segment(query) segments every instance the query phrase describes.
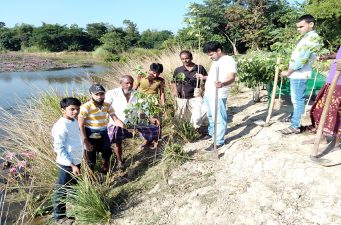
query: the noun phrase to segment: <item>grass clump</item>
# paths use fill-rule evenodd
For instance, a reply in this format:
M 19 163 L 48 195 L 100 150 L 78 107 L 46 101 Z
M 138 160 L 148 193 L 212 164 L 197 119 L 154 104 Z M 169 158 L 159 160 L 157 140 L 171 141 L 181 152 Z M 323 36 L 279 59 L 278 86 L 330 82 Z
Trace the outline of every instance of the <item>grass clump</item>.
M 163 160 L 167 162 L 181 163 L 189 159 L 188 155 L 184 152 L 183 147 L 181 144 L 172 142 L 163 146 L 162 151 L 163 149 Z
M 84 176 L 80 179 L 79 179 L 77 184 L 73 186 L 71 191 L 66 200 L 67 204 L 73 205 L 68 211 L 71 216 L 75 217 L 77 222 L 81 222 L 83 224 L 93 224 L 95 223 L 104 224 L 109 222 L 111 218 L 111 214 L 108 200 L 103 196 L 107 196 L 107 192 L 102 190 L 100 184 L 96 182 L 91 181 L 88 176 Z
M 190 122 L 182 119 L 178 119 L 174 124 L 174 130 L 176 131 L 176 135 L 177 135 L 186 142 L 191 142 L 197 140 L 200 136 L 200 135 Z

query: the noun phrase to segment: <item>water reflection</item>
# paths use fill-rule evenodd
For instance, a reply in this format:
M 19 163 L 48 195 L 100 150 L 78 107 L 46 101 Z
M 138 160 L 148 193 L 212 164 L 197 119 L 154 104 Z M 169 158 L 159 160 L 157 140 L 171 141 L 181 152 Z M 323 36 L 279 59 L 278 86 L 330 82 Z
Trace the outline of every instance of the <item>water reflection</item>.
M 0 107 L 9 109 L 16 105 L 16 100 L 20 99 L 23 100 L 27 99 L 31 96 L 37 95 L 40 92 L 53 89 L 58 93 L 62 94 L 74 92 L 78 93 L 82 93 L 86 92 L 89 86 L 88 80 L 89 80 L 89 75 L 108 71 L 108 68 L 100 66 L 93 66 L 95 67 L 83 68 L 74 68 L 59 70 L 27 72 L 6 72 L 0 73 Z

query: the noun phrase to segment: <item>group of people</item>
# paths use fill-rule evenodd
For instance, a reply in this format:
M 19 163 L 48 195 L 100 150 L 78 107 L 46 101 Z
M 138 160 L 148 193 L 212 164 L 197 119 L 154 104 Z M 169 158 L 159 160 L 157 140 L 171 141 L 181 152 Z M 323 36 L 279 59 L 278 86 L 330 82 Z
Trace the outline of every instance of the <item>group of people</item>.
M 127 120 L 125 111 L 129 104 L 137 103 L 136 92 L 141 92 L 148 95 L 158 95 L 160 105 L 165 107 L 166 103 L 165 90 L 165 81 L 160 75 L 163 71 L 163 65 L 159 63 L 151 63 L 147 76 L 138 76 L 136 80 L 130 75 L 125 75 L 120 78 L 120 86 L 106 92 L 103 86 L 99 84 L 94 84 L 89 88 L 90 100 L 83 104 L 76 98 L 70 97 L 61 99 L 60 104 L 63 115 L 53 126 L 52 131 L 54 151 L 57 155 L 57 163 L 59 167 L 54 204 L 54 217 L 57 222 L 67 221 L 65 204 L 63 200 L 67 191 L 61 187 L 76 183 L 75 177 L 80 173 L 80 164 L 84 156 L 90 169 L 94 171 L 98 151 L 102 157 L 101 172 L 106 173 L 109 169 L 109 161 L 112 154 L 111 145 L 115 156 L 118 168 L 123 168 L 122 149 L 122 141 L 132 135 L 126 124 Z M 233 58 L 224 54 L 222 46 L 219 42 L 212 41 L 205 44 L 203 50 L 213 62 L 208 74 L 204 67 L 192 62 L 193 57 L 190 51 L 185 50 L 180 53 L 180 58 L 183 64 L 174 71 L 174 78 L 172 82 L 173 94 L 176 98 L 178 106 L 177 116 L 182 117 L 189 113 L 189 120 L 195 128 L 200 128 L 203 118 L 207 116 L 208 122 L 208 134 L 203 139 L 212 138 L 214 130 L 214 123 L 213 119 L 215 98 L 214 93 L 218 87 L 217 134 L 217 149 L 224 145 L 224 137 L 227 125 L 227 119 L 226 106 L 228 85 L 233 83 L 236 75 L 236 63 Z M 150 125 L 147 130 L 139 130 L 144 140 L 140 147 L 144 147 L 160 137 L 162 115 L 155 115 L 150 118 Z M 201 90 L 205 83 L 205 94 L 203 100 Z M 176 79 L 181 72 L 183 76 L 181 80 Z M 213 150 L 213 143 L 207 150 Z M 204 101 L 206 107 L 202 106 Z
M 89 90 L 91 99 L 82 105 L 78 99 L 70 97 L 62 99 L 60 103 L 63 115 L 54 125 L 52 130 L 54 150 L 57 155 L 57 161 L 59 168 L 55 198 L 54 217 L 56 221 L 62 222 L 67 220 L 65 205 L 62 200 L 67 193 L 61 187 L 77 182 L 73 177 L 80 173 L 80 164 L 84 156 L 90 169 L 94 170 L 97 152 L 101 152 L 102 158 L 101 171 L 105 173 L 109 170 L 109 161 L 112 154 L 112 145 L 118 168 L 122 168 L 124 163 L 122 156 L 122 141 L 133 135 L 126 126 L 127 120 L 125 111 L 129 105 L 138 101 L 134 93 L 139 92 L 157 96 L 162 107 L 166 107 L 165 80 L 160 76 L 163 71 L 163 65 L 159 63 L 151 63 L 147 76 L 138 76 L 135 81 L 131 75 L 125 75 L 120 78 L 120 86 L 107 92 L 101 84 L 93 84 Z M 203 50 L 213 62 L 208 73 L 203 66 L 194 63 L 192 53 L 187 50 L 181 51 L 179 55 L 183 65 L 175 69 L 171 86 L 173 95 L 176 99 L 177 107 L 176 116 L 190 121 L 195 128 L 200 128 L 206 119 L 208 123 L 207 134 L 202 136 L 203 140 L 211 140 L 212 144 L 205 150 L 210 151 L 223 147 L 227 124 L 227 117 L 226 106 L 228 94 L 228 88 L 235 80 L 237 72 L 237 65 L 234 59 L 224 53 L 222 45 L 215 41 L 210 41 L 203 46 Z M 290 78 L 291 98 L 293 106 L 292 116 L 286 120 L 291 122 L 291 126 L 279 131 L 286 135 L 300 133 L 300 120 L 304 111 L 306 83 L 311 75 L 313 62 L 316 56 L 316 51 L 320 46 L 320 39 L 314 28 L 316 20 L 310 15 L 303 15 L 297 22 L 297 29 L 303 36 L 292 54 L 288 70 L 282 71 L 281 75 Z M 341 139 L 340 119 L 341 77 L 333 94 L 334 98 L 328 114 L 329 118 L 324 130 L 326 135 L 331 135 Z M 331 81 L 336 71 L 341 69 L 341 64 L 334 62 L 326 83 L 317 97 L 312 109 L 312 119 L 314 127 L 318 125 L 320 116 Z M 161 114 L 150 117 L 150 126 L 147 132 L 139 130 L 144 140 L 140 147 L 142 150 L 146 146 L 160 137 L 162 118 Z M 340 48 L 335 58 L 341 58 Z M 327 57 L 320 57 L 320 59 L 327 59 Z M 108 124 L 107 120 L 108 116 L 110 120 Z

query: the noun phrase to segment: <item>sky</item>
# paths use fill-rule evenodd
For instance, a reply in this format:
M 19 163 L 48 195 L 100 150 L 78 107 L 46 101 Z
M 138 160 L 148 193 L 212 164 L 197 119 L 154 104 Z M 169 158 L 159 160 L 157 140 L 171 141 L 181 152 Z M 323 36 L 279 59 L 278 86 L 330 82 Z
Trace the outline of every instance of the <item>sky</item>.
M 43 21 L 44 23 L 66 25 L 76 24 L 85 29 L 86 24 L 101 22 L 107 23 L 116 27 L 123 27 L 122 21 L 127 19 L 137 24 L 137 28 L 141 32 L 147 29 L 166 30 L 170 30 L 175 34 L 180 29 L 187 26 L 183 21 L 184 16 L 188 11 L 187 7 L 191 2 L 202 4 L 203 0 L 2 0 L 1 5 L 0 22 L 5 22 L 6 26 L 10 28 L 18 24 L 24 23 L 36 26 L 41 26 Z

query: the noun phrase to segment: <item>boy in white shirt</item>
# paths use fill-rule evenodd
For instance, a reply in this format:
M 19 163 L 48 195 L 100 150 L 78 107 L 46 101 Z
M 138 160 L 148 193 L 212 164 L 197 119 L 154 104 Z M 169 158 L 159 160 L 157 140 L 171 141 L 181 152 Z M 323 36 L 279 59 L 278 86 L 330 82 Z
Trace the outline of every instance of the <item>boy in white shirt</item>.
M 66 189 L 77 182 L 74 177 L 80 174 L 80 167 L 83 156 L 83 148 L 79 126 L 77 119 L 80 109 L 81 102 L 77 98 L 68 97 L 70 98 L 65 98 L 60 101 L 60 105 L 63 115 L 54 125 L 52 129 L 53 143 L 54 150 L 57 154 L 56 161 L 59 167 L 58 176 L 56 184 L 56 190 L 54 198 L 54 218 L 57 223 L 63 223 L 72 220 L 66 217 L 66 206 L 64 200 L 66 196 Z

